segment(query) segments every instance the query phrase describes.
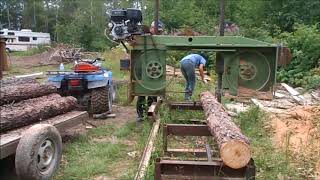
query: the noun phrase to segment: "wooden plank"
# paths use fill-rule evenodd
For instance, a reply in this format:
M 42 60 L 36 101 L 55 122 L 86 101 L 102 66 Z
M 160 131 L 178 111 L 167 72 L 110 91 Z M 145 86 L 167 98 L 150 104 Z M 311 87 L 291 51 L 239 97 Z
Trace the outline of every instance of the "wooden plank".
M 42 72 L 38 72 L 40 73 L 35 73 L 31 74 L 21 75 L 15 76 L 15 78 L 20 78 L 33 77 L 35 78 L 36 77 L 44 75 L 44 73 Z
M 149 164 L 149 162 L 151 158 L 151 154 L 154 148 L 154 142 L 156 138 L 159 129 L 160 123 L 160 118 L 156 118 L 155 122 L 154 123 L 148 138 L 147 144 L 144 150 L 143 155 L 140 162 L 137 173 L 135 177 L 135 180 L 140 180 L 144 179 L 147 168 Z
M 253 98 L 251 98 L 251 101 L 257 106 L 262 109 L 266 109 L 265 108 L 261 102 L 257 99 Z
M 275 97 L 278 98 L 284 98 L 285 96 L 286 95 L 276 92 L 275 93 Z
M 292 98 L 299 104 L 303 105 L 304 103 L 304 97 L 300 95 L 300 93 L 290 86 L 285 83 L 281 83 L 282 86 L 290 93 Z
M 291 95 L 296 96 L 300 94 L 299 92 L 294 89 L 290 86 L 285 83 L 281 83 L 281 84 Z

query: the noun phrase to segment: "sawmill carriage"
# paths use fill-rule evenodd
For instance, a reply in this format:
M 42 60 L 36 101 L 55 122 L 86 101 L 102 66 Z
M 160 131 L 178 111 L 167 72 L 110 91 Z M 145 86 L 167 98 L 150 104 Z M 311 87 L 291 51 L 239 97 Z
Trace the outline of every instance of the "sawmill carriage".
M 166 75 L 166 70 L 168 51 L 204 51 L 216 53 L 216 72 L 219 78 L 215 96 L 221 103 L 221 96 L 229 98 L 246 98 L 273 99 L 278 62 L 286 63 L 287 61 L 283 55 L 288 49 L 280 45 L 268 43 L 248 38 L 237 36 L 182 36 L 152 35 L 141 26 L 142 18 L 137 18 L 140 10 L 123 9 L 111 11 L 111 22 L 108 26 L 109 30 L 112 40 L 120 42 L 125 46 L 124 40 L 131 44 L 129 65 L 130 75 L 130 87 L 128 99 L 130 103 L 136 96 L 161 96 L 164 100 L 167 91 L 168 81 Z M 219 179 L 223 178 L 250 179 L 255 179 L 255 167 L 254 162 L 251 158 L 251 152 L 248 146 L 249 140 L 243 136 L 238 128 L 216 100 L 209 95 L 204 95 L 200 102 L 169 102 L 169 109 L 204 110 L 207 117 L 207 125 L 203 125 L 165 124 L 163 128 L 163 152 L 170 157 L 173 153 L 182 153 L 201 154 L 207 157 L 207 161 L 182 161 L 158 158 L 155 163 L 154 179 Z M 204 152 L 190 152 L 185 149 L 168 150 L 166 144 L 168 135 L 185 136 L 213 136 L 220 148 L 220 157 L 212 160 L 210 147 Z M 150 147 L 146 146 L 135 180 L 143 178 L 148 159 L 150 159 Z M 151 105 L 149 112 L 155 121 L 154 126 L 148 139 L 152 139 L 154 133 L 159 125 L 159 119 L 154 115 L 156 107 Z M 223 119 L 227 126 L 221 126 L 216 122 Z M 157 9 L 155 9 L 155 22 L 158 22 Z M 228 132 L 232 132 L 230 136 L 236 139 L 227 137 Z M 216 112 L 209 107 L 217 107 Z M 226 143 L 229 138 L 231 143 Z

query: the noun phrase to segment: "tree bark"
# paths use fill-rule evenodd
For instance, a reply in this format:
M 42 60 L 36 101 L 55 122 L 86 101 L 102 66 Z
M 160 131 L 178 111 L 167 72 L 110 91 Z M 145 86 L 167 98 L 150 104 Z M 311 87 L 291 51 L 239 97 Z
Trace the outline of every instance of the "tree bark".
M 241 168 L 247 165 L 251 158 L 251 152 L 249 144 L 250 144 L 249 139 L 241 133 L 241 130 L 237 126 L 232 120 L 223 107 L 210 92 L 204 92 L 200 94 L 202 106 L 204 110 L 207 120 L 207 124 L 211 133 L 215 139 L 219 147 L 220 151 L 220 156 L 223 162 L 228 166 L 235 169 Z
M 57 94 L 51 94 L 51 95 L 30 99 L 13 104 L 8 105 L 0 106 L 1 113 L 0 118 L 1 118 L 0 125 L 0 133 L 37 122 L 59 115 L 71 111 L 77 107 L 77 102 L 76 98 L 70 96 L 68 97 L 62 97 Z
M 39 97 L 50 94 L 56 92 L 56 88 L 54 86 L 50 85 L 34 83 L 32 84 L 27 84 L 15 85 L 3 87 L 0 90 L 0 105 L 2 105 L 10 103 L 17 102 L 28 99 Z

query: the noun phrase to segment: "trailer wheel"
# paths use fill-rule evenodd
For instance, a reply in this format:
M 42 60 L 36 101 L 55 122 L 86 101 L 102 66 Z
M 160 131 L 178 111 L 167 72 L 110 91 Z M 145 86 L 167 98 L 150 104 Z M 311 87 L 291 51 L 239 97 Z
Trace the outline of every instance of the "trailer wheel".
M 54 174 L 58 169 L 62 154 L 62 142 L 61 137 L 58 131 L 54 126 L 47 124 L 37 124 L 28 129 L 22 136 L 19 142 L 18 146 L 16 150 L 15 162 L 16 172 L 19 178 L 25 180 L 46 180 L 51 179 Z
M 106 112 L 111 111 L 112 105 L 112 100 L 110 86 L 106 87 L 102 87 L 94 89 L 92 89 L 91 94 L 89 110 L 90 113 L 94 114 L 98 114 Z

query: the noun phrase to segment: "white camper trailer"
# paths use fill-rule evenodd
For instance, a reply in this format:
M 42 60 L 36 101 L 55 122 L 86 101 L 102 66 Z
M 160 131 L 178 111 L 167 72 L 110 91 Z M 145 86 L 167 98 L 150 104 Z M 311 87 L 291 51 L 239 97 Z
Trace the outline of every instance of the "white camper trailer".
M 5 36 L 3 37 L 7 38 L 6 45 L 6 49 L 9 51 L 25 51 L 31 48 L 38 47 L 36 46 L 40 45 L 50 44 L 50 34 L 48 33 L 37 32 L 33 32 L 29 29 L 22 29 L 21 31 L 17 31 L 13 30 L 3 29 L 4 30 L 0 30 L 0 35 Z

